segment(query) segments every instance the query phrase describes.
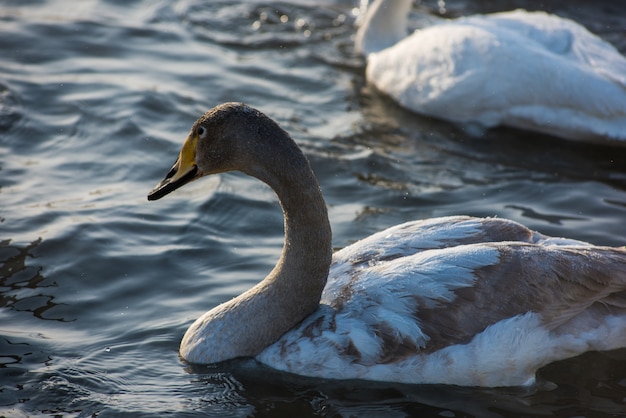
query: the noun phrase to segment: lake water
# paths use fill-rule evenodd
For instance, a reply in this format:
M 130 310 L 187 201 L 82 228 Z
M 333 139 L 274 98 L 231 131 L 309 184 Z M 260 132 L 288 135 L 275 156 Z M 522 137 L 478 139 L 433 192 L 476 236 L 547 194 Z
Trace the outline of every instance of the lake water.
M 0 416 L 108 417 L 115 416 L 221 416 L 496 417 L 557 416 L 612 417 L 626 414 L 626 350 L 588 354 L 548 366 L 538 373 L 543 384 L 531 389 L 489 389 L 331 381 L 280 374 L 247 359 L 214 366 L 189 367 L 177 355 L 179 342 L 188 325 L 203 312 L 251 287 L 271 269 L 282 247 L 282 216 L 274 193 L 256 180 L 236 173 L 216 176 L 192 184 L 161 201 L 148 203 L 146 193 L 166 174 L 195 118 L 223 101 L 245 101 L 278 121 L 305 150 L 319 179 L 328 202 L 336 249 L 391 225 L 412 219 L 461 214 L 512 218 L 544 233 L 614 246 L 626 244 L 626 149 L 576 144 L 526 132 L 499 129 L 474 139 L 453 125 L 405 112 L 365 84 L 363 62 L 352 51 L 356 1 L 233 1 L 5 0 L 0 7 Z M 524 7 L 547 10 L 576 20 L 626 52 L 626 13 L 618 1 L 498 1 L 446 1 L 447 16 Z M 425 1 L 414 13 L 438 13 L 437 1 Z

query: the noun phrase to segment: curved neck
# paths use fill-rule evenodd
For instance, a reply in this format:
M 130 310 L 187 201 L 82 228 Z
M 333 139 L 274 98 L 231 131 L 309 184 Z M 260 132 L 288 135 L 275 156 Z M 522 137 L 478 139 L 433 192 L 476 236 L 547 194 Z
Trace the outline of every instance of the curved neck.
M 372 53 L 388 48 L 407 36 L 407 18 L 412 6 L 412 0 L 376 0 L 368 9 L 362 23 L 355 37 L 355 48 L 356 52 L 366 56 Z
M 285 306 L 293 302 L 293 307 L 307 305 L 298 322 L 317 308 L 327 278 L 332 256 L 332 235 L 326 207 L 319 185 L 310 168 L 307 160 L 303 155 L 301 160 L 288 162 L 287 167 L 283 164 L 275 164 L 287 175 L 261 179 L 272 187 L 279 199 L 284 215 L 285 240 L 280 260 L 265 280 L 270 280 L 290 295 L 283 295 L 281 302 Z
M 188 329 L 181 344 L 180 353 L 187 361 L 199 363 L 213 363 L 237 357 L 257 355 L 266 347 L 276 341 L 286 332 L 295 326 L 318 307 L 320 298 L 325 285 L 332 256 L 332 236 L 325 203 L 321 191 L 307 160 L 286 133 L 284 138 L 279 138 L 279 147 L 268 146 L 260 152 L 259 163 L 247 168 L 245 172 L 258 178 L 266 183 L 276 192 L 285 216 L 285 241 L 280 259 L 275 267 L 263 281 L 239 296 L 213 309 L 202 316 Z

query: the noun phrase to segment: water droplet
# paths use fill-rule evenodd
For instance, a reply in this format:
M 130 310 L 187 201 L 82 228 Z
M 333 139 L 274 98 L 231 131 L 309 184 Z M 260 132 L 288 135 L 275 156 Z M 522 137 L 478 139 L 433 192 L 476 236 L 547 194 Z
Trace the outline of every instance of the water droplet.
M 295 23 L 295 27 L 299 29 L 301 29 L 307 25 L 307 24 L 306 20 L 302 18 L 298 18 Z

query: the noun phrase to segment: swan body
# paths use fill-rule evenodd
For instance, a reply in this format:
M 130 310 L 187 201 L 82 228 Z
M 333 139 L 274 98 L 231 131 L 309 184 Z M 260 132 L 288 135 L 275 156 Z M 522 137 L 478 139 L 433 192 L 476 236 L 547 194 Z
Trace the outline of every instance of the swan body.
M 592 350 L 609 350 L 626 346 L 626 248 L 601 247 L 569 239 L 548 237 L 507 219 L 458 216 L 415 221 L 391 227 L 331 254 L 331 233 L 322 193 L 306 159 L 289 135 L 263 113 L 238 103 L 227 103 L 210 110 L 195 123 L 174 165 L 164 180 L 149 193 L 149 200 L 158 199 L 189 182 L 205 175 L 237 169 L 260 179 L 275 189 L 285 216 L 285 246 L 276 267 L 264 280 L 243 294 L 208 311 L 192 324 L 181 341 L 180 355 L 191 363 L 212 363 L 248 355 L 278 370 L 325 378 L 489 386 L 531 385 L 537 369 L 551 362 Z
M 546 133 L 568 139 L 624 144 L 626 140 L 626 59 L 612 46 L 573 21 L 543 12 L 528 12 L 523 10 L 465 17 L 444 21 L 406 35 L 406 23 L 412 0 L 377 0 L 369 9 L 357 34 L 355 42 L 356 50 L 367 57 L 366 79 L 409 110 L 466 125 L 476 125 L 488 128 L 500 125 Z

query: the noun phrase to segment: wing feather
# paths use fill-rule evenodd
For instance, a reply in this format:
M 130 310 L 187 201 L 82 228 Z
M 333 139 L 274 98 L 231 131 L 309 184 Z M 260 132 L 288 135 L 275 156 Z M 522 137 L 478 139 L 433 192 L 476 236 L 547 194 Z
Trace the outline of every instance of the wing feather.
M 553 335 L 571 342 L 571 347 L 553 348 L 550 341 L 544 342 L 547 352 L 533 364 L 520 365 L 524 379 L 547 361 L 566 357 L 593 347 L 608 349 L 626 345 L 626 334 L 613 332 L 610 340 L 599 342 L 597 329 L 608 330 L 611 317 L 624 328 L 626 319 L 626 249 L 591 246 L 582 242 L 545 237 L 511 221 L 455 217 L 403 224 L 359 242 L 336 254 L 320 309 L 262 353 L 259 359 L 275 367 L 305 374 L 339 378 L 357 378 L 368 373 L 385 373 L 409 363 L 422 364 L 428 355 L 434 355 L 433 361 L 444 361 L 446 352 L 465 353 L 460 356 L 474 355 L 456 348 L 475 345 L 489 336 L 495 339 L 489 352 L 511 349 L 517 334 L 514 330 L 499 331 L 507 324 L 524 324 L 531 328 L 519 330 L 519 337 Z M 417 376 L 402 378 L 408 381 L 422 381 Z

